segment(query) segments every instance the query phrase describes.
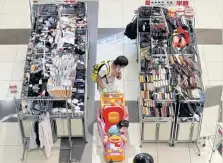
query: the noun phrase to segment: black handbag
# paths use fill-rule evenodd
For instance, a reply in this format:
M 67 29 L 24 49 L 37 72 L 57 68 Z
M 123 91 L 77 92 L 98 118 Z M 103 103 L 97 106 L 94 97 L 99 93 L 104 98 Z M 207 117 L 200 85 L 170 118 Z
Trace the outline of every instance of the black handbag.
M 126 27 L 124 34 L 126 36 L 130 39 L 133 40 L 137 38 L 137 18 L 135 15 L 134 18 L 132 20 Z

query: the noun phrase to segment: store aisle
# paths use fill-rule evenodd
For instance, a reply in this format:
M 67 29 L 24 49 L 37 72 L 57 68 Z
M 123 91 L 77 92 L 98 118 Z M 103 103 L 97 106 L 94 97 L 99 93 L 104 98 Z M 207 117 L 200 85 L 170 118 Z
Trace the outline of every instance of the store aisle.
M 201 157 L 197 156 L 197 153 L 195 145 L 189 144 L 185 144 L 187 143 L 177 145 L 177 147 L 171 147 L 170 148 L 168 144 L 155 144 L 157 143 L 144 144 L 142 148 L 138 147 L 140 146 L 140 127 L 138 123 L 130 123 L 129 131 L 128 136 L 129 142 L 126 146 L 126 160 L 122 163 L 132 163 L 133 157 L 138 153 L 143 152 L 151 154 L 154 158 L 155 163 L 170 163 L 168 162 L 175 163 L 208 163 L 211 146 L 207 142 L 207 147 L 203 148 L 202 146 L 201 149 Z M 92 162 L 105 163 L 103 156 L 103 148 L 97 130 L 97 125 L 95 122 L 94 127 L 94 142 L 93 147 Z M 213 159 L 213 163 L 220 163 L 221 161 L 221 157 L 218 153 L 214 153 Z
M 164 163 L 168 162 L 175 163 L 208 163 L 210 149 L 210 145 L 202 149 L 201 157 L 198 157 L 194 146 L 186 144 L 178 144 L 175 148 L 171 148 L 166 144 L 145 144 L 143 148 L 139 148 L 139 143 L 140 135 L 138 119 L 138 111 L 136 101 L 138 89 L 137 73 L 136 54 L 136 48 L 134 43 L 128 44 L 124 41 L 117 44 L 98 44 L 96 48 L 97 34 L 97 23 L 99 28 L 103 29 L 116 28 L 118 32 L 122 31 L 131 20 L 137 7 L 144 4 L 144 0 L 99 0 L 99 23 L 97 20 L 97 2 L 93 1 L 89 2 L 89 12 L 91 12 L 89 23 L 90 25 L 90 51 L 89 70 L 88 74 L 91 74 L 91 68 L 96 62 L 106 59 L 112 59 L 119 55 L 126 55 L 129 59 L 130 63 L 124 72 L 124 78 L 119 84 L 125 95 L 130 111 L 129 143 L 126 149 L 126 153 L 127 159 L 124 163 L 131 163 L 134 155 L 140 152 L 147 152 L 152 154 L 157 163 Z M 16 113 L 12 100 L 12 96 L 7 88 L 11 84 L 16 84 L 20 90 L 22 82 L 22 75 L 30 28 L 30 17 L 28 4 L 28 0 L 13 1 L 15 0 L 0 0 L 0 68 L 1 72 L 0 81 L 0 119 L 8 115 Z M 199 46 L 199 50 L 202 60 L 203 79 L 205 86 L 223 85 L 223 56 L 222 37 L 223 7 L 222 0 L 193 0 L 197 19 L 196 18 L 197 35 Z M 91 162 L 96 163 L 104 163 L 103 152 L 97 133 L 95 118 L 95 107 L 98 103 L 99 97 L 93 83 L 89 80 L 89 86 L 88 121 L 87 132 L 88 144 L 76 139 L 75 142 L 76 147 L 73 152 L 76 159 L 83 163 Z M 0 163 L 21 163 L 20 159 L 22 154 L 21 137 L 20 139 L 18 124 L 14 123 L 17 118 L 12 118 L 5 122 L 0 124 Z M 25 163 L 37 163 L 41 162 L 50 163 L 67 163 L 67 158 L 68 151 L 63 151 L 58 149 L 54 149 L 51 157 L 47 161 L 41 152 L 33 152 L 29 153 Z M 213 161 L 215 163 L 221 162 L 219 155 L 216 152 Z M 55 146 L 66 145 L 65 141 L 59 139 Z M 106 37 L 111 34 L 105 34 Z M 222 117 L 219 121 L 223 121 Z

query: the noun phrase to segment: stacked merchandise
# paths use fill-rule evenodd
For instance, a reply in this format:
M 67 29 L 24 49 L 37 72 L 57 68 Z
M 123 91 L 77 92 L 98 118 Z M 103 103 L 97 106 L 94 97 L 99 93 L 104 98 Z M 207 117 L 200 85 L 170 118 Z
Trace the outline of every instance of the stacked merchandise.
M 137 39 L 139 48 L 138 51 L 140 62 L 140 98 L 139 107 L 142 112 L 142 123 L 147 121 L 154 122 L 154 124 L 150 123 L 151 126 L 160 121 L 168 121 L 167 117 L 171 117 L 169 122 L 173 124 L 169 129 L 171 130 L 173 143 L 176 138 L 176 133 L 178 133 L 178 128 L 176 123 L 184 122 L 195 123 L 196 121 L 200 123 L 204 104 L 204 91 L 201 76 L 201 69 L 199 57 L 197 49 L 195 33 L 193 27 L 194 23 L 194 19 L 192 11 L 190 7 L 177 6 L 171 7 L 143 6 L 138 9 L 137 26 L 138 35 Z M 158 138 L 149 138 L 141 141 L 152 140 L 159 140 L 160 133 L 165 131 L 159 131 L 160 129 L 156 125 L 155 133 L 156 137 L 158 132 Z M 188 133 L 188 135 L 193 135 L 193 133 Z M 149 129 L 151 131 L 153 127 Z
M 72 143 L 71 138 L 73 136 L 85 137 L 85 118 L 84 113 L 86 98 L 86 86 L 87 52 L 87 32 L 86 9 L 85 3 L 81 2 L 76 2 L 78 3 L 70 5 L 64 4 L 38 4 L 33 6 L 33 14 L 32 12 L 33 26 L 28 47 L 26 61 L 24 71 L 24 79 L 22 91 L 22 99 L 20 105 L 17 109 L 22 136 L 24 149 L 23 154 L 23 160 L 26 149 L 35 149 L 40 148 L 44 149 L 47 157 L 49 157 L 51 153 L 51 149 L 58 136 L 62 136 L 69 137 L 69 148 L 71 152 Z M 78 130 L 72 125 L 81 125 L 81 131 L 76 136 L 73 130 Z M 25 133 L 30 128 L 29 134 Z M 74 120 L 79 118 L 78 122 Z
M 168 27 L 164 16 L 162 11 L 159 7 L 149 8 L 144 6 L 140 8 L 139 7 L 138 27 L 140 46 L 140 64 L 141 68 L 140 79 L 140 90 L 141 88 L 140 97 L 143 110 L 143 116 L 156 117 L 173 117 L 174 113 L 172 104 L 166 103 L 162 105 L 160 102 L 169 101 L 175 100 L 174 99 L 173 89 L 171 83 L 171 74 L 167 52 L 167 45 Z
M 29 97 L 54 98 L 70 98 L 68 102 L 74 113 L 83 114 L 84 109 L 85 91 L 86 57 L 87 29 L 85 3 L 78 3 L 74 5 L 65 5 L 67 4 L 55 5 L 51 4 L 45 5 L 37 5 L 34 9 L 34 21 L 32 34 L 30 40 L 25 68 L 25 77 L 22 94 L 23 98 Z
M 195 34 L 193 28 L 193 19 L 189 18 L 185 15 L 182 15 L 187 8 L 180 7 L 178 10 L 174 9 L 165 10 L 165 16 L 168 23 L 169 28 L 171 32 L 169 44 L 171 54 L 169 57 L 170 64 L 172 69 L 173 79 L 172 83 L 176 91 L 177 96 L 177 100 L 180 101 L 179 106 L 179 115 L 181 121 L 186 121 L 191 120 L 200 121 L 201 113 L 203 109 L 204 102 L 203 93 L 204 92 L 203 87 L 201 76 L 201 68 L 199 58 L 197 51 L 197 47 Z

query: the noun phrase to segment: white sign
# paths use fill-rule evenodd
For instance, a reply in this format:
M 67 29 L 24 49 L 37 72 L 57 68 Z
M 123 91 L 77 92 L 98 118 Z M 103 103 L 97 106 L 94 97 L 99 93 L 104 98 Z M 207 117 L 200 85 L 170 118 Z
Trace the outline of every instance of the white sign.
M 63 3 L 67 4 L 65 3 L 69 4 L 73 4 L 77 3 L 77 0 L 33 0 L 33 4 L 65 4 Z
M 9 87 L 11 94 L 16 94 L 17 92 L 17 85 L 10 85 Z

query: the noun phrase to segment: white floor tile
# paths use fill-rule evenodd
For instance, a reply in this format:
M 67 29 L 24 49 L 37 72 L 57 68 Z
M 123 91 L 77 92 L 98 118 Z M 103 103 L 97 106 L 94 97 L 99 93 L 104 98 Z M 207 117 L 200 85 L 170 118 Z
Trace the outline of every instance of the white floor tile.
M 30 10 L 29 3 L 29 1 L 27 0 L 14 1 L 12 0 L 7 0 L 4 5 L 2 12 L 4 14 L 28 14 L 28 10 Z
M 10 85 L 17 85 L 17 93 L 15 94 L 12 94 L 8 88 L 8 91 L 7 100 L 13 100 L 14 99 L 14 95 L 15 95 L 16 99 L 20 99 L 21 95 L 22 85 L 23 81 L 10 81 Z
M 211 87 L 212 86 L 223 85 L 223 81 L 211 81 L 213 80 L 209 81 Z
M 25 14 L 23 15 L 18 15 L 14 14 L 14 15 L 1 14 L 0 17 L 0 29 L 22 29 L 20 28 L 25 29 L 30 29 L 31 27 L 30 18 L 31 17 Z M 15 18 L 16 16 L 16 20 Z
M 104 158 L 104 148 L 103 147 L 99 147 L 93 146 L 92 151 L 92 162 L 95 163 L 107 163 Z
M 177 147 L 173 148 L 169 147 L 158 147 L 158 157 L 159 163 L 169 163 L 167 162 L 176 163 L 190 163 L 190 156 L 188 147 Z
M 10 123 L 11 122 L 5 122 L 3 123 L 2 124 L 0 134 L 0 145 L 21 145 L 22 140 L 20 134 L 19 124 L 14 122 Z
M 18 46 L 14 45 L 0 45 L 0 53 L 2 57 L 0 57 L 0 61 L 3 62 L 14 62 L 17 54 Z
M 198 26 L 195 27 L 197 28 L 214 29 L 222 29 L 222 23 L 219 12 L 216 8 L 218 8 L 217 4 L 212 1 L 211 4 L 209 0 L 194 0 L 195 12 L 196 21 Z M 212 18 L 210 19 L 206 20 L 208 19 L 206 18 Z M 206 12 L 207 11 L 209 12 Z
M 129 62 L 131 62 L 136 63 L 137 57 L 137 48 L 136 44 L 124 44 L 124 55 L 128 58 Z
M 10 83 L 0 83 L 0 91 L 1 89 L 0 94 L 0 100 L 6 100 L 8 94 L 9 84 Z
M 93 146 L 96 147 L 102 147 L 103 143 L 102 145 L 102 140 L 100 136 L 99 135 L 97 124 L 98 123 L 94 123 L 93 130 Z
M 139 147 L 141 143 L 140 138 L 141 140 L 140 129 L 140 123 L 130 123 L 128 130 L 128 144 L 127 142 L 126 147 Z
M 125 66 L 124 73 L 124 80 L 127 81 L 133 81 L 138 80 L 139 76 L 139 68 L 138 63 L 134 62 L 130 62 L 126 68 Z
M 123 14 L 122 7 L 123 9 L 123 4 L 121 0 L 100 0 L 99 3 L 99 13 L 98 24 L 98 28 L 123 28 Z
M 223 62 L 223 46 L 221 45 L 202 45 L 202 47 L 203 51 L 202 51 L 205 57 L 206 62 Z
M 126 25 L 130 23 L 133 18 L 135 14 L 134 11 L 138 9 L 138 7 L 145 5 L 145 0 L 123 0 L 123 26 L 126 27 Z
M 24 79 L 24 68 L 25 62 L 15 62 L 14 65 L 12 75 L 11 80 L 19 80 L 20 81 Z
M 21 159 L 23 150 L 22 146 L 0 146 L 0 163 L 22 163 Z
M 124 90 L 125 100 L 128 101 L 136 101 L 137 99 L 137 97 L 139 93 L 139 82 L 137 81 L 124 81 Z
M 97 47 L 97 62 L 99 62 L 105 60 L 115 60 L 116 58 L 117 57 L 124 54 L 124 49 L 123 44 L 98 44 Z
M 205 63 L 205 54 L 203 52 L 203 45 L 199 45 L 197 46 L 198 48 L 198 52 L 201 62 L 204 61 Z
M 207 67 L 209 80 L 222 81 L 223 81 L 223 62 L 207 62 Z
M 19 45 L 18 51 L 17 54 L 15 61 L 18 62 L 24 62 L 26 59 L 27 50 L 28 46 L 26 45 Z
M 202 76 L 203 85 L 206 87 L 210 85 L 209 80 L 207 66 L 205 61 L 201 61 Z
M 46 158 L 43 152 L 44 151 L 37 150 L 39 151 L 34 151 L 28 152 L 27 160 L 26 163 L 41 163 L 39 162 L 44 163 L 57 163 L 59 160 L 59 154 L 60 150 L 58 149 L 53 149 L 51 153 L 51 156 L 48 158 Z
M 6 0 L 0 0 L 0 13 L 1 15 L 4 5 L 4 4 Z
M 200 150 L 201 148 L 201 156 L 199 156 L 197 155 L 197 151 L 195 147 L 190 147 L 191 155 L 191 163 L 210 163 L 209 161 L 210 159 L 211 147 L 202 148 L 201 146 Z M 221 159 L 220 153 L 219 155 L 216 151 L 214 154 L 213 152 L 213 158 L 211 163 L 218 163 L 222 162 L 222 157 Z
M 14 62 L 0 62 L 0 72 L 1 70 L 0 81 L 2 80 L 9 81 L 10 81 L 11 77 L 14 64 Z

